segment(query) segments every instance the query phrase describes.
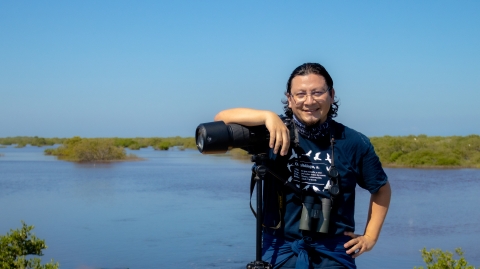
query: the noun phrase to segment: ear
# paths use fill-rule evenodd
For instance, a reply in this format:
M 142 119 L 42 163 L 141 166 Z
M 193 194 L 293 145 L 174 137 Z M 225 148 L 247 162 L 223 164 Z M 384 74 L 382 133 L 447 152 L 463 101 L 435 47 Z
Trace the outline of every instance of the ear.
M 291 99 L 289 94 L 288 93 L 286 94 L 288 105 L 288 106 L 291 110 L 292 107 L 292 104 Z
M 334 90 L 333 86 L 330 92 L 330 98 L 331 96 L 330 103 L 331 104 L 335 103 L 334 102 L 335 92 L 335 88 Z

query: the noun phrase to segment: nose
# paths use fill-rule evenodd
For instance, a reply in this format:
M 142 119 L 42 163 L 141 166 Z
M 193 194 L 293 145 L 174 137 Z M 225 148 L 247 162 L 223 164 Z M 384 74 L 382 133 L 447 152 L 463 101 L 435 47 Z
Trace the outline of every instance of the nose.
M 306 97 L 306 100 L 305 98 L 304 104 L 310 105 L 308 104 L 313 104 L 315 101 L 312 95 L 310 94 L 309 93 Z

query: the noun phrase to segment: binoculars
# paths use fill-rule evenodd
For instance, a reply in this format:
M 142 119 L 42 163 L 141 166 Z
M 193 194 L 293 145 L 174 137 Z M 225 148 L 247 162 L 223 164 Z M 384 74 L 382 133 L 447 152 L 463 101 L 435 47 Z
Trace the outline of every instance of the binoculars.
M 323 233 L 328 233 L 330 220 L 331 202 L 330 198 L 321 198 L 313 196 L 305 196 L 304 198 L 301 216 L 299 229 L 307 231 Z

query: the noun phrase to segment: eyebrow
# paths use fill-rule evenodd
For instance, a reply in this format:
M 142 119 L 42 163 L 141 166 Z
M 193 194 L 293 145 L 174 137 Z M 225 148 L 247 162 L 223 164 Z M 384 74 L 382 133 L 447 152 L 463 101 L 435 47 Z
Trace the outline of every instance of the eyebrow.
M 322 88 L 320 89 L 314 89 L 309 92 L 322 91 L 323 91 L 325 90 Z M 304 89 L 300 89 L 300 90 L 297 91 L 299 92 L 306 92 L 308 91 Z M 329 87 L 327 85 L 327 89 L 325 91 L 329 91 Z

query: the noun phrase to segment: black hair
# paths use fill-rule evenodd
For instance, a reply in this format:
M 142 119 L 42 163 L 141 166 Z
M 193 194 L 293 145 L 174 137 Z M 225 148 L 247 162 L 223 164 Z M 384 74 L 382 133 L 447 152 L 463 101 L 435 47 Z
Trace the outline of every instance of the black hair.
M 291 83 L 294 77 L 299 76 L 304 76 L 310 74 L 314 74 L 322 76 L 325 79 L 330 95 L 332 94 L 333 85 L 333 81 L 331 77 L 325 68 L 321 64 L 315 63 L 304 63 L 296 68 L 291 74 L 288 80 L 287 85 L 287 89 L 285 93 L 287 95 L 291 93 Z M 330 107 L 327 117 L 333 118 L 337 116 L 338 108 L 338 101 L 334 100 Z M 284 105 L 284 112 L 287 117 L 292 118 L 293 114 L 292 110 L 288 106 L 288 100 L 281 101 Z

